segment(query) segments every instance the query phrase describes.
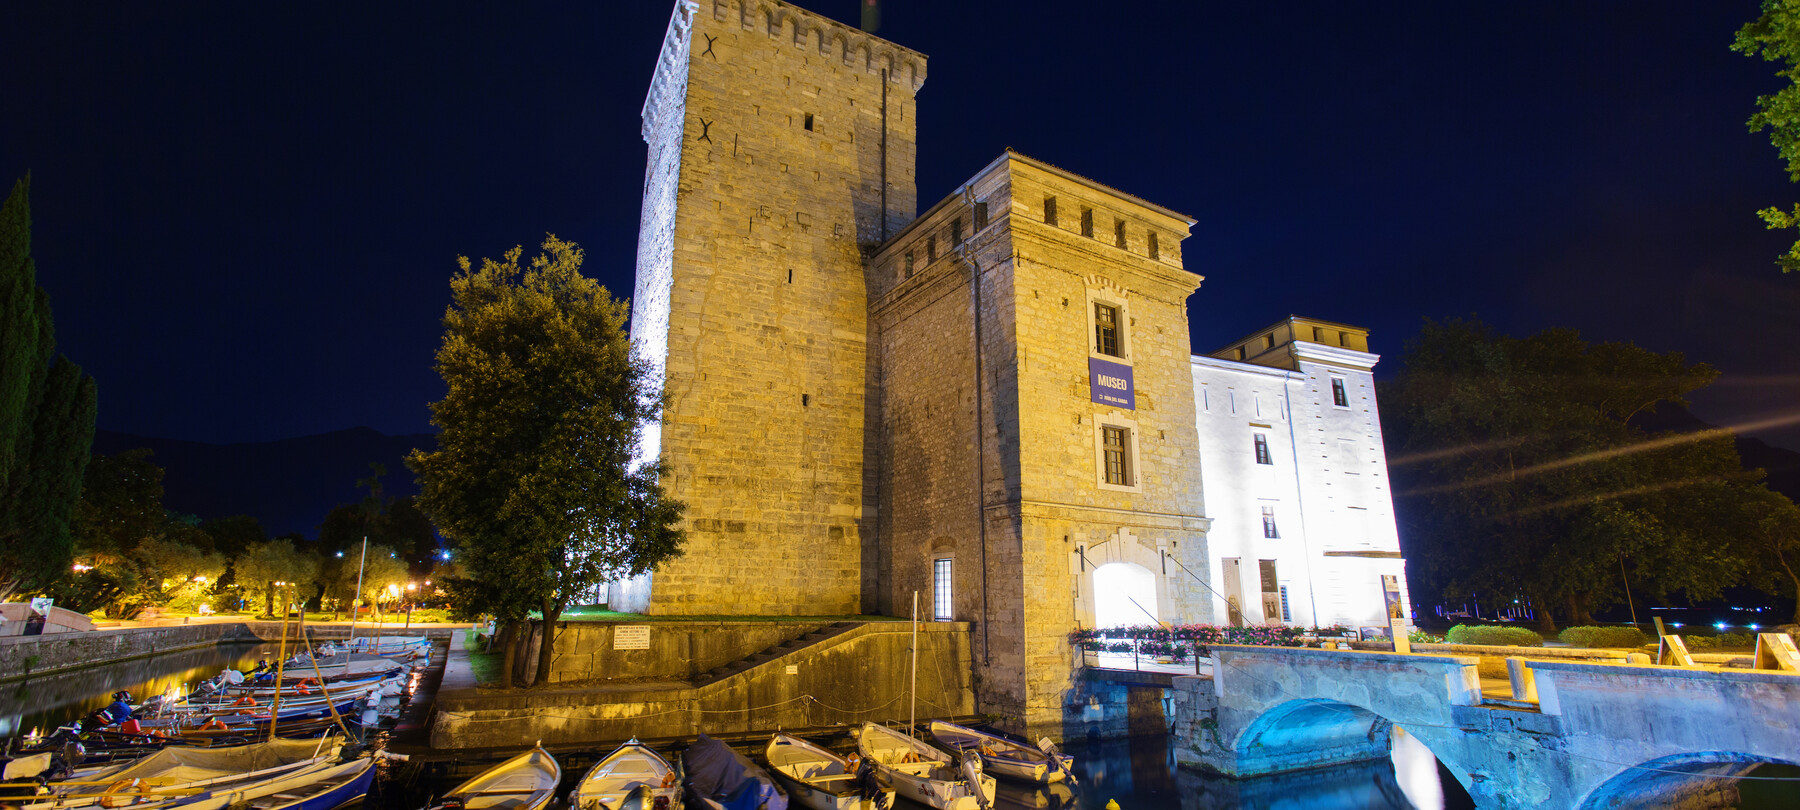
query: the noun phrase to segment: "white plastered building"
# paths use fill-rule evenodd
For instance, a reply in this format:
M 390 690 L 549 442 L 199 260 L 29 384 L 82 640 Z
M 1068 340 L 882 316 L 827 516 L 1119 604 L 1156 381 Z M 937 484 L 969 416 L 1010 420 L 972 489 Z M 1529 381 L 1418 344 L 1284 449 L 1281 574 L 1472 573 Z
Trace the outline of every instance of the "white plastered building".
M 1191 357 L 1206 512 L 1212 524 L 1207 535 L 1214 617 L 1221 623 L 1385 628 L 1397 604 L 1400 618 L 1411 618 L 1372 371 L 1380 356 L 1367 352 L 1367 329 L 1294 316 L 1257 331 L 1215 353 Z

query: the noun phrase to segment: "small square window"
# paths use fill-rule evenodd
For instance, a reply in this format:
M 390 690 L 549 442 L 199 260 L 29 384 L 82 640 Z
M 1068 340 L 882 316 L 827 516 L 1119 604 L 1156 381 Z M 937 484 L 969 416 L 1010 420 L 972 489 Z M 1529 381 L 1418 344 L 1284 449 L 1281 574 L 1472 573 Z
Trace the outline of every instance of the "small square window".
M 1264 537 L 1270 539 L 1278 539 L 1279 535 L 1276 523 L 1274 508 L 1273 506 L 1263 506 L 1261 508 Z
M 1119 309 L 1113 305 L 1096 302 L 1094 306 L 1095 334 L 1095 351 L 1100 354 L 1118 357 L 1122 356 L 1119 335 Z
M 1104 474 L 1104 481 L 1108 484 L 1119 486 L 1132 486 L 1132 474 L 1130 452 L 1129 429 L 1124 427 L 1102 426 L 1102 435 Z
M 948 558 L 933 559 L 933 617 L 935 621 L 952 621 L 954 617 L 954 609 L 952 599 L 952 559 Z
M 1347 348 L 1350 347 L 1349 334 L 1346 332 L 1339 331 L 1338 334 L 1338 340 L 1339 346 Z
M 1324 343 L 1323 330 L 1319 327 L 1312 327 L 1313 342 L 1320 343 Z
M 1093 213 L 1091 209 L 1087 208 L 1083 208 L 1081 212 L 1081 217 L 1080 224 L 1082 236 L 1092 238 L 1094 234 L 1093 223 Z
M 1341 378 L 1332 378 L 1331 382 L 1332 390 L 1332 394 L 1334 405 L 1340 407 L 1347 407 L 1349 406 L 1345 381 Z
M 1045 223 L 1051 225 L 1058 225 L 1057 208 L 1057 202 L 1055 196 L 1046 196 L 1044 200 L 1043 213 L 1043 218 Z
M 1272 458 L 1267 438 L 1265 434 L 1259 432 L 1254 434 L 1254 450 L 1256 463 L 1262 465 L 1272 465 Z

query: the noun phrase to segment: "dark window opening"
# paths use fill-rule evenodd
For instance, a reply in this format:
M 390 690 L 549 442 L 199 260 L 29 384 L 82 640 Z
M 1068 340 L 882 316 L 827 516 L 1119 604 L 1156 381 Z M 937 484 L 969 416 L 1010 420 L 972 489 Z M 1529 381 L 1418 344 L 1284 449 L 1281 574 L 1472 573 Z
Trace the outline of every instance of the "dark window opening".
M 1120 347 L 1118 323 L 1118 308 L 1108 304 L 1096 303 L 1094 308 L 1095 328 L 1095 352 L 1112 356 L 1122 356 Z
M 1271 539 L 1278 539 L 1279 535 L 1275 518 L 1274 507 L 1270 506 L 1261 507 L 1264 537 Z
M 988 223 L 988 203 L 985 201 L 980 201 L 974 204 L 974 230 L 979 231 L 985 229 Z
M 1349 407 L 1346 387 L 1343 379 L 1333 377 L 1332 382 L 1332 393 L 1334 405 L 1341 407 Z
M 915 268 L 915 254 L 909 251 L 904 255 L 904 277 L 909 279 L 914 276 Z
M 954 219 L 951 224 L 951 241 L 952 247 L 960 247 L 963 242 L 963 220 L 959 217 Z
M 1091 209 L 1083 208 L 1081 212 L 1080 228 L 1082 236 L 1092 238 L 1094 234 L 1093 225 L 1093 213 Z
M 1130 477 L 1128 429 L 1120 427 L 1102 426 L 1102 433 L 1106 483 L 1121 486 L 1130 486 Z
M 937 244 L 935 234 L 927 238 L 927 264 L 935 262 L 937 255 Z
M 1057 204 L 1055 196 L 1046 196 L 1044 200 L 1043 218 L 1045 223 L 1051 225 L 1058 225 L 1057 210 Z
M 814 116 L 810 113 L 804 114 L 804 128 L 808 131 L 814 131 Z
M 802 393 L 802 404 L 804 408 L 810 405 L 810 395 Z
M 1149 258 L 1157 261 L 1160 257 L 1158 234 L 1152 231 L 1147 234 L 1147 251 Z
M 787 272 L 787 283 L 791 284 L 793 281 L 793 271 L 790 267 Z
M 1246 359 L 1246 349 L 1242 346 L 1238 346 L 1235 350 L 1236 359 L 1241 361 Z
M 1254 433 L 1254 447 L 1256 463 L 1262 465 L 1272 465 L 1272 458 L 1267 438 L 1265 434 L 1259 433 Z
M 1114 233 L 1116 246 L 1120 248 L 1127 248 L 1126 224 L 1122 219 L 1115 222 Z
M 1275 341 L 1272 333 L 1263 336 L 1263 345 L 1265 349 L 1273 347 Z

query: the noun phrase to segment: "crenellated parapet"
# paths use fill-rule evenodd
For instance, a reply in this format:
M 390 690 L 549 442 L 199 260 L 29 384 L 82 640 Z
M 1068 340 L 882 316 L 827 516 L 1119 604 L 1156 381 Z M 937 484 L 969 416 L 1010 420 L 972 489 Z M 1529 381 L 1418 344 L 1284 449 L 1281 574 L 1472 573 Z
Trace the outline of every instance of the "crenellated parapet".
M 658 60 L 642 110 L 642 136 L 646 142 L 650 142 L 659 124 L 670 120 L 672 115 L 677 121 L 685 99 L 692 29 L 699 6 L 695 0 L 677 0 L 659 53 Z
M 915 94 L 926 80 L 926 57 L 921 53 L 903 47 L 856 28 L 788 4 L 745 0 L 712 0 L 712 12 L 715 20 L 726 22 L 734 21 L 745 30 L 764 33 L 772 39 L 837 61 L 845 66 L 874 74 L 886 70 L 890 81 L 907 86 Z

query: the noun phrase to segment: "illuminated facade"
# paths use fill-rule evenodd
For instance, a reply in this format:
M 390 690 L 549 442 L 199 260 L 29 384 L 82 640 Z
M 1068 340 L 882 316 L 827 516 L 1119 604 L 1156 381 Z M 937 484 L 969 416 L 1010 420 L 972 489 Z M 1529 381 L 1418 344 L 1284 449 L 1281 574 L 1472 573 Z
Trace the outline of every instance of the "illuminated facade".
M 1042 730 L 1061 722 L 1080 664 L 1065 635 L 1096 624 L 1265 620 L 1260 603 L 1234 613 L 1223 599 L 1222 560 L 1274 560 L 1283 583 L 1332 586 L 1359 593 L 1380 587 L 1351 581 L 1399 566 L 1390 556 L 1339 556 L 1335 538 L 1298 556 L 1236 535 L 1243 508 L 1266 493 L 1207 468 L 1229 469 L 1235 422 L 1198 406 L 1217 372 L 1282 390 L 1285 409 L 1296 409 L 1319 366 L 1353 378 L 1381 453 L 1367 374 L 1373 355 L 1297 348 L 1292 370 L 1192 356 L 1186 303 L 1202 280 L 1182 265 L 1191 218 L 1010 150 L 919 216 L 914 184 L 916 93 L 925 79 L 925 56 L 781 2 L 678 2 L 642 117 L 649 150 L 632 329 L 635 349 L 663 375 L 668 405 L 643 450 L 667 463 L 667 489 L 687 504 L 688 550 L 644 580 L 613 585 L 613 607 L 669 614 L 907 614 L 917 593 L 923 617 L 974 621 L 976 683 L 982 709 Z M 1323 599 L 1350 624 L 1379 624 L 1380 602 Z M 1295 463 L 1288 487 L 1296 493 L 1346 485 Z M 1211 545 L 1215 522 L 1232 528 L 1229 556 Z M 1323 525 L 1339 512 L 1305 512 Z

